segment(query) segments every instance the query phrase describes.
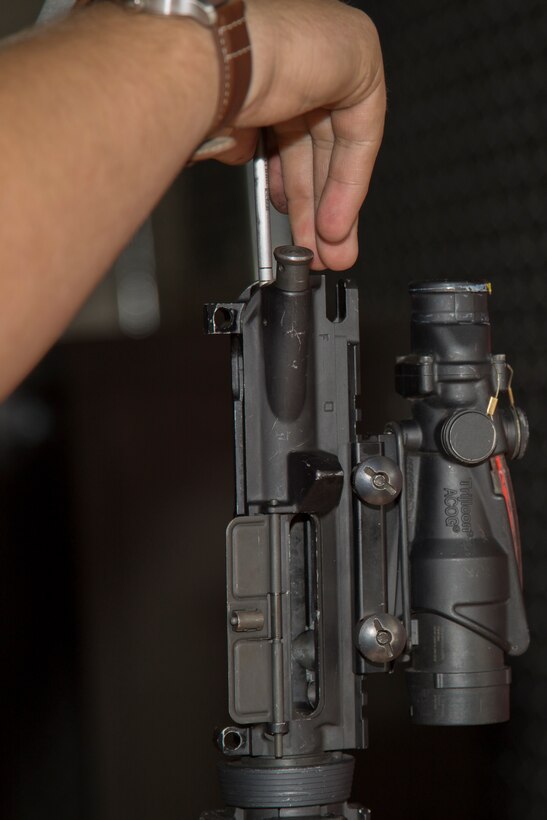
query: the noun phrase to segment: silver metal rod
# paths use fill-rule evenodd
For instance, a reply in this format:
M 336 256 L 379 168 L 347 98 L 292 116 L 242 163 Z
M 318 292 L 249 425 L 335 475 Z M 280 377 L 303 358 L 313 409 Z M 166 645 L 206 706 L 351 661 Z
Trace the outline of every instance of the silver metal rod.
M 274 737 L 274 756 L 280 759 L 283 755 L 283 732 L 285 728 L 284 702 L 285 698 L 284 687 L 282 595 L 281 558 L 281 516 L 273 513 L 270 517 L 270 557 L 271 591 L 272 635 L 271 647 L 272 651 L 272 676 L 273 716 L 272 733 Z
M 254 175 L 255 207 L 256 221 L 258 272 L 260 282 L 271 282 L 274 278 L 273 274 L 271 230 L 268 164 L 264 132 L 261 131 L 253 165 Z

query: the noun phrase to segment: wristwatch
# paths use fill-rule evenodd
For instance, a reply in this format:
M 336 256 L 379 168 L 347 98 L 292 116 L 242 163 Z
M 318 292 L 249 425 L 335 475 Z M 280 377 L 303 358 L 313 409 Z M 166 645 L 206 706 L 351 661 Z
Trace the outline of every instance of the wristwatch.
M 245 17 L 245 0 L 142 0 L 118 0 L 119 4 L 135 11 L 168 16 L 190 17 L 202 25 L 212 30 L 215 35 L 220 57 L 221 71 L 220 91 L 216 115 L 213 127 L 213 134 L 231 123 L 243 105 L 250 85 L 252 68 L 251 47 Z

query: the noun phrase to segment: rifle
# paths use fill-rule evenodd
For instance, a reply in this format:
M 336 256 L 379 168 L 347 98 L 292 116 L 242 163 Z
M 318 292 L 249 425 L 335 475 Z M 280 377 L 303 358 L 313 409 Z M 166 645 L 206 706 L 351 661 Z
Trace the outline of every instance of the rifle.
M 411 402 L 411 419 L 389 423 L 381 434 L 362 435 L 358 400 L 360 392 L 358 291 L 348 279 L 337 283 L 337 317 L 327 317 L 327 278 L 310 272 L 311 251 L 292 245 L 277 247 L 275 280 L 270 263 L 266 161 L 263 145 L 255 161 L 259 277 L 235 302 L 205 305 L 205 326 L 208 334 L 230 334 L 235 444 L 236 515 L 227 530 L 227 627 L 230 725 L 218 732 L 220 784 L 227 809 L 203 812 L 202 820 L 330 817 L 366 820 L 369 810 L 349 802 L 355 760 L 346 751 L 368 746 L 364 702 L 367 675 L 391 672 L 396 663 L 405 665 L 412 720 L 427 725 L 473 725 L 502 722 L 509 718 L 510 671 L 504 657 L 523 653 L 530 642 L 522 595 L 522 561 L 517 517 L 507 461 L 523 457 L 529 436 L 526 416 L 515 404 L 512 388 L 513 372 L 504 355 L 491 353 L 487 282 L 445 281 L 412 283 L 411 353 L 396 360 L 396 389 Z

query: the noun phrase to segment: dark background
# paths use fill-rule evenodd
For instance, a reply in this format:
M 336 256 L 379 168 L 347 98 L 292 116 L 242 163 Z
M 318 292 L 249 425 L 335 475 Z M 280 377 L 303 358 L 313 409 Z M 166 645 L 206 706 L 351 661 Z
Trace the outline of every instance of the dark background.
M 208 300 L 232 300 L 252 275 L 244 173 L 212 164 L 184 171 L 155 213 L 162 326 L 155 336 L 137 341 L 123 338 L 107 317 L 106 297 L 96 308 L 85 333 L 72 331 L 0 410 L 1 744 L 1 818 L 8 820 L 176 820 L 219 805 L 211 729 L 226 722 L 224 619 L 224 529 L 232 514 L 230 386 L 227 340 L 207 338 L 201 332 L 201 304 Z M 524 549 L 526 594 L 532 637 L 530 652 L 514 662 L 513 717 L 507 726 L 448 730 L 411 727 L 399 677 L 372 681 L 370 692 L 371 749 L 359 755 L 354 797 L 372 808 L 374 818 L 537 820 L 547 817 L 547 657 L 544 625 L 547 620 L 547 560 L 544 555 L 547 440 L 543 432 L 547 364 L 547 304 L 545 207 L 547 143 L 547 10 L 542 2 L 371 1 L 363 4 L 381 30 L 388 79 L 389 109 L 385 140 L 362 220 L 362 254 L 352 275 L 361 286 L 363 325 L 363 379 L 366 428 L 375 432 L 406 410 L 392 388 L 393 357 L 408 350 L 408 280 L 431 277 L 486 278 L 493 282 L 492 315 L 495 351 L 507 353 L 515 369 L 515 395 L 530 417 L 532 442 L 526 459 L 513 467 Z M 2 1 L 0 31 L 7 33 L 31 22 L 41 3 Z

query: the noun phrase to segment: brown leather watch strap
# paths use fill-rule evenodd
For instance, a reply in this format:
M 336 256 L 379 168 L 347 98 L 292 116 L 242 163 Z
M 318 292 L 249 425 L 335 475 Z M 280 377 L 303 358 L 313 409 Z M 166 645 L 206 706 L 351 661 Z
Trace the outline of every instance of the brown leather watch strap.
M 217 39 L 223 66 L 218 108 L 214 127 L 214 131 L 230 123 L 234 120 L 244 103 L 250 85 L 252 69 L 251 48 L 245 17 L 245 5 L 244 0 L 233 0 L 217 8 L 218 22 L 216 29 L 217 33 Z

